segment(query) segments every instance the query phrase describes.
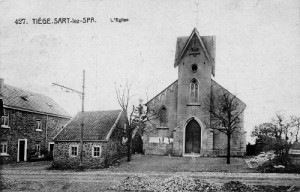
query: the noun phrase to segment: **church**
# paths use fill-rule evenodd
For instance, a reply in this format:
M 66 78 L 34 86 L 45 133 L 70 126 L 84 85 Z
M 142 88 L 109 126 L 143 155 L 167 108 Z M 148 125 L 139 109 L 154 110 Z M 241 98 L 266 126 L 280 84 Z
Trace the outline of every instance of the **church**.
M 244 156 L 246 151 L 246 133 L 243 126 L 243 115 L 246 104 L 232 94 L 212 79 L 215 74 L 215 58 L 216 36 L 200 36 L 196 28 L 192 32 L 190 36 L 181 37 L 177 37 L 174 67 L 178 69 L 178 79 L 146 103 L 148 110 L 157 118 L 153 118 L 152 122 L 148 124 L 143 136 L 143 147 L 145 154 L 184 156 L 226 156 L 227 152 L 227 135 L 214 126 L 221 126 L 212 115 L 212 113 L 208 106 L 212 102 L 211 98 L 218 92 L 226 93 L 233 97 L 238 106 L 237 107 L 242 111 L 239 116 L 240 121 L 238 122 L 239 130 L 232 134 L 230 141 L 231 156 Z

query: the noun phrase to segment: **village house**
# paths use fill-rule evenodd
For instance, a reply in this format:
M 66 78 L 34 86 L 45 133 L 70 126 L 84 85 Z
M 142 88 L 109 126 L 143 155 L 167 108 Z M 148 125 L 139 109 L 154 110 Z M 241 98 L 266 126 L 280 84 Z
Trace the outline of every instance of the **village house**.
M 289 150 L 289 153 L 293 162 L 293 163 L 298 164 L 300 164 L 300 143 L 298 142 L 294 142 Z
M 70 118 L 67 112 L 48 96 L 32 92 L 8 85 L 4 83 L 4 79 L 0 78 L 0 91 L 1 111 L 5 113 L 1 116 L 0 139 L 1 144 L 0 149 L 0 164 L 19 162 L 37 159 L 47 156 L 51 156 L 54 145 L 53 138 L 62 128 L 62 127 Z
M 116 160 L 126 156 L 126 147 L 122 145 L 125 120 L 125 116 L 121 110 L 112 110 L 110 111 L 94 111 L 80 112 L 65 125 L 63 129 L 59 132 L 55 138 L 54 159 L 54 166 L 60 168 L 77 168 L 80 164 L 80 150 L 81 130 L 81 126 L 83 122 L 83 145 L 82 166 L 86 168 L 100 168 L 110 164 Z
M 217 83 L 212 78 L 215 74 L 215 50 L 216 40 L 215 36 L 200 36 L 196 28 L 194 29 L 190 36 L 182 37 L 177 38 L 174 68 L 178 67 L 178 79 L 157 95 L 146 103 L 149 110 L 156 113 L 157 117 L 149 126 L 154 127 L 155 131 L 144 132 L 143 141 L 143 146 L 145 154 L 152 154 L 163 155 L 170 154 L 178 156 L 186 156 L 190 155 L 205 156 L 225 156 L 227 153 L 227 138 L 225 134 L 211 128 L 215 123 L 207 106 L 211 100 L 210 98 L 220 92 L 232 94 Z M 239 133 L 233 134 L 231 141 L 231 155 L 237 156 L 241 156 L 245 155 L 246 149 L 246 136 L 243 125 L 243 113 L 239 116 L 242 120 L 239 124 L 241 128 Z M 236 97 L 239 109 L 243 109 L 247 106 Z

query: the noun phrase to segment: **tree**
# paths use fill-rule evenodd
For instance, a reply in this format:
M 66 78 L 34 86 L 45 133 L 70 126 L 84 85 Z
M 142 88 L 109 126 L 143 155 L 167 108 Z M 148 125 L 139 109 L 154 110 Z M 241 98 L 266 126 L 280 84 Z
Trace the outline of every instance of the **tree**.
M 243 114 L 246 106 L 234 95 L 227 91 L 222 89 L 215 89 L 217 90 L 211 94 L 209 103 L 208 108 L 209 106 L 209 111 L 211 115 L 211 129 L 216 130 L 223 133 L 227 136 L 227 164 L 230 164 L 231 150 L 231 138 L 234 133 L 240 133 L 242 128 Z
M 291 125 L 295 130 L 295 134 L 296 132 L 295 137 L 295 141 L 298 142 L 298 138 L 300 127 L 300 117 L 295 116 L 291 116 Z
M 147 122 L 151 122 L 152 119 L 156 118 L 155 113 L 152 112 L 150 116 L 149 114 L 150 114 L 149 110 L 146 106 L 142 104 L 142 100 L 140 100 L 140 102 L 136 107 L 134 104 L 130 110 L 129 107 L 131 100 L 134 95 L 131 95 L 130 90 L 131 92 L 131 87 L 132 83 L 130 84 L 129 85 L 127 81 L 124 87 L 120 86 L 119 87 L 115 87 L 117 99 L 119 104 L 123 111 L 123 113 L 125 117 L 125 121 L 126 127 L 122 130 L 124 135 L 123 140 L 121 144 L 127 147 L 127 161 L 130 162 L 132 157 L 132 140 L 135 134 L 139 131 L 143 134 L 143 130 L 151 128 L 146 126 Z
M 278 163 L 285 164 L 289 163 L 289 155 L 288 153 L 291 146 L 291 142 L 293 139 L 293 134 L 292 125 L 290 121 L 285 119 L 284 115 L 280 114 L 281 113 L 276 113 L 275 117 L 269 122 L 263 123 L 257 126 L 255 126 L 253 131 L 252 132 L 251 136 L 257 138 L 256 141 L 256 145 L 258 146 L 259 150 L 264 151 L 274 150 L 276 155 L 276 159 Z
M 275 128 L 274 124 L 267 122 L 268 123 L 263 123 L 259 125 L 254 127 L 254 129 L 251 133 L 252 138 L 253 137 L 256 137 L 256 149 L 258 153 L 264 151 L 266 151 L 273 150 L 276 142 L 275 133 Z

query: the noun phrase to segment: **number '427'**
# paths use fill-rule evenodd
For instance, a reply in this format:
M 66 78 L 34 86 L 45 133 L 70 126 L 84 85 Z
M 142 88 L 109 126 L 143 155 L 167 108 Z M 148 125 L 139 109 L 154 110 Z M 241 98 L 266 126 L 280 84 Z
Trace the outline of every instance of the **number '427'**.
M 20 18 L 15 20 L 15 24 L 26 24 L 26 22 L 25 18 Z

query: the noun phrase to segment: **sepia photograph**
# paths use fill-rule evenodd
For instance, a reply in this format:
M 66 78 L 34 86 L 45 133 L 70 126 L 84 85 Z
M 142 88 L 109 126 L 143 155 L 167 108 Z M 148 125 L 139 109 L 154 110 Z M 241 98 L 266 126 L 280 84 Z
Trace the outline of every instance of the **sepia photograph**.
M 189 191 L 212 192 L 300 192 L 300 4 L 299 0 L 126 0 L 64 0 L 60 1 L 30 0 L 26 1 L 0 0 L 0 191 L 51 191 L 55 192 L 114 191 L 184 192 Z

